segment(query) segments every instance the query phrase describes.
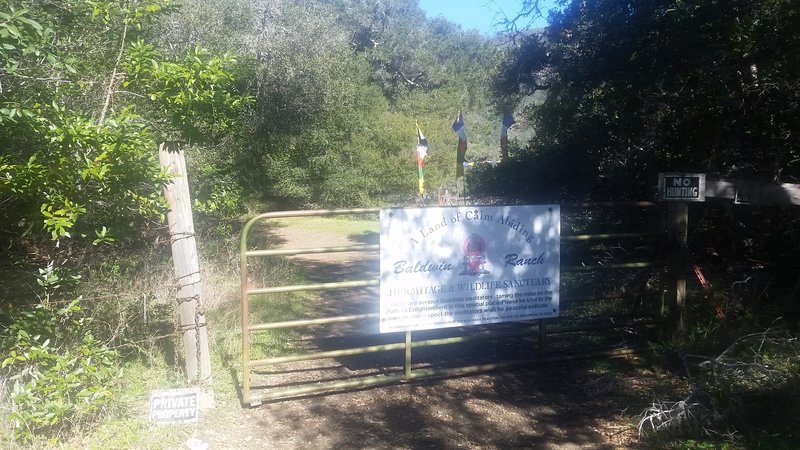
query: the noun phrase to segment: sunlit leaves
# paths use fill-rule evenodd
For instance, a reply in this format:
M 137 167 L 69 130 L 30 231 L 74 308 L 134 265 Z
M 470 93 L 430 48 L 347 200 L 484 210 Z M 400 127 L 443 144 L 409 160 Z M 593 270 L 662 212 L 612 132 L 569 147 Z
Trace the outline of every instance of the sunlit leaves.
M 75 228 L 81 232 L 94 234 L 94 226 L 110 225 L 125 217 L 123 224 L 129 221 L 131 214 L 155 217 L 165 208 L 158 187 L 167 180 L 159 171 L 153 148 L 154 142 L 145 124 L 128 110 L 115 113 L 102 125 L 64 108 L 44 107 L 38 111 L 34 128 L 42 138 L 41 145 L 46 149 L 47 157 L 35 154 L 22 164 L 3 164 L 0 187 L 8 190 L 21 202 L 34 202 L 41 205 L 40 212 L 44 229 L 55 239 L 74 236 L 71 230 Z
M 125 85 L 142 91 L 155 105 L 164 118 L 176 129 L 193 137 L 211 137 L 228 129 L 237 120 L 237 112 L 245 103 L 250 102 L 249 98 L 235 94 L 235 80 L 236 60 L 231 54 L 213 55 L 206 49 L 198 47 L 182 56 L 171 60 L 160 55 L 153 45 L 138 41 L 131 45 L 125 64 L 128 75 Z
M 22 58 L 28 55 L 41 56 L 45 55 L 50 61 L 54 60 L 52 54 L 47 53 L 48 40 L 52 38 L 54 32 L 52 28 L 43 25 L 30 17 L 30 11 L 25 8 L 15 8 L 10 6 L 6 11 L 0 10 L 0 54 L 0 67 L 5 73 L 14 74 L 19 70 Z
M 57 243 L 64 239 L 84 239 L 96 244 L 116 242 L 118 236 L 133 235 L 166 211 L 160 190 L 168 178 L 158 169 L 157 139 L 192 139 L 220 135 L 235 121 L 237 109 L 248 100 L 232 93 L 236 60 L 230 55 L 217 56 L 199 48 L 178 58 L 165 57 L 141 39 L 143 28 L 174 6 L 170 0 L 156 0 L 125 2 L 71 0 L 54 8 L 32 1 L 29 8 L 0 8 L 0 43 L 7 51 L 0 52 L 5 76 L 0 87 L 0 125 L 6 126 L 0 140 L 0 199 L 5 207 L 0 215 L 8 227 L 37 225 Z M 120 51 L 126 67 L 114 65 Z

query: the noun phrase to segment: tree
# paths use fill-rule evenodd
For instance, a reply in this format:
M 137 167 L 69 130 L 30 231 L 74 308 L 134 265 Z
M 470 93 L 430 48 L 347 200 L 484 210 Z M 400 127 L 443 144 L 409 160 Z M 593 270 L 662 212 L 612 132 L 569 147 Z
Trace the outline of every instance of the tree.
M 73 1 L 69 2 L 34 2 L 4 11 L 0 38 L 6 51 L 1 59 L 4 89 L 0 95 L 0 123 L 4 130 L 0 143 L 4 153 L 0 157 L 0 201 L 4 202 L 2 227 L 12 236 L 26 230 L 23 236 L 42 227 L 59 246 L 61 239 L 87 240 L 96 244 L 134 236 L 165 211 L 160 188 L 169 180 L 158 169 L 156 140 L 166 139 L 192 139 L 217 134 L 230 124 L 243 99 L 231 91 L 235 60 L 228 56 L 216 57 L 199 48 L 173 61 L 158 54 L 154 47 L 141 41 L 155 17 L 171 8 L 169 0 L 125 3 Z
M 509 53 L 509 58 L 499 71 L 494 90 L 501 101 L 512 102 L 539 90 L 547 90 L 547 99 L 542 106 L 528 111 L 538 135 L 510 161 L 498 169 L 511 181 L 534 174 L 532 183 L 524 184 L 522 196 L 537 192 L 551 192 L 550 198 L 646 198 L 653 195 L 655 175 L 660 171 L 698 171 L 725 177 L 792 180 L 800 176 L 798 126 L 800 99 L 797 89 L 800 39 L 792 29 L 800 11 L 793 2 L 781 0 L 693 3 L 601 0 L 594 2 L 569 2 L 561 13 L 551 16 L 551 25 L 541 34 L 527 33 Z
M 243 121 L 237 137 L 212 148 L 197 146 L 189 162 L 203 160 L 201 173 L 214 174 L 214 186 L 202 187 L 201 199 L 221 198 L 215 189 L 220 179 L 233 181 L 242 193 L 269 204 L 287 208 L 308 207 L 360 206 L 405 203 L 416 196 L 415 119 L 431 130 L 432 155 L 426 179 L 432 187 L 453 176 L 452 117 L 463 106 L 474 109 L 476 117 L 487 104 L 484 85 L 494 54 L 490 41 L 477 35 L 463 32 L 443 20 L 428 21 L 415 2 L 407 0 L 330 0 L 313 2 L 273 1 L 242 4 L 239 0 L 207 0 L 188 10 L 175 11 L 165 23 L 166 34 L 158 39 L 173 48 L 194 39 L 212 48 L 234 50 L 245 69 L 238 83 L 255 99 L 250 113 Z M 242 17 L 238 7 L 253 12 L 254 16 L 231 23 L 228 17 Z M 226 28 L 225 37 L 204 32 Z M 190 25 L 199 23 L 199 14 L 206 20 L 203 27 Z M 237 190 L 229 183 L 225 183 L 227 193 Z M 216 10 L 225 5 L 225 13 Z
M 156 3 L 144 5 L 134 3 L 119 9 L 110 3 L 72 2 L 25 2 L 3 11 L 3 72 L 3 90 L 0 96 L 0 124 L 2 128 L 0 166 L 0 201 L 4 202 L 2 227 L 8 236 L 34 236 L 43 228 L 57 243 L 64 238 L 87 238 L 91 243 L 107 242 L 131 232 L 162 211 L 160 184 L 167 181 L 160 175 L 152 145 L 152 131 L 130 107 L 109 104 L 115 82 L 118 58 L 126 36 L 131 36 L 147 23 L 149 11 L 161 8 Z

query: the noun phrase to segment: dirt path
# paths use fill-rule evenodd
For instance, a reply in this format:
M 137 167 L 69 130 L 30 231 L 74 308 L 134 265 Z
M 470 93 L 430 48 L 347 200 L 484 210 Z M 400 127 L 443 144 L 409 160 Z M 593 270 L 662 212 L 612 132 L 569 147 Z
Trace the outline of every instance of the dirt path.
M 677 387 L 668 375 L 650 370 L 642 359 L 631 357 L 624 359 L 580 362 L 373 388 L 365 390 L 266 403 L 254 408 L 240 408 L 238 404 L 222 403 L 212 412 L 206 412 L 192 435 L 208 445 L 208 449 L 342 449 L 499 449 L 520 448 L 543 449 L 593 449 L 640 448 L 634 426 L 639 412 L 652 401 L 654 393 L 670 392 Z M 312 282 L 322 282 L 348 274 L 377 275 L 377 259 L 351 254 L 326 254 L 302 258 Z M 310 247 L 322 245 L 343 245 L 351 242 L 347 237 L 331 233 L 298 232 L 283 228 L 275 231 L 285 247 Z M 375 292 L 365 292 L 358 295 L 330 295 L 320 304 L 323 309 L 359 311 L 377 308 Z M 366 363 L 362 360 L 331 359 L 315 362 L 336 376 L 351 376 L 369 372 L 367 365 L 381 366 L 381 361 Z M 308 375 L 312 363 L 302 363 L 270 376 L 269 383 L 289 383 Z M 332 333 L 337 336 L 354 330 L 339 329 Z M 368 327 L 367 334 L 375 332 L 378 326 Z M 486 350 L 488 360 L 497 356 Z

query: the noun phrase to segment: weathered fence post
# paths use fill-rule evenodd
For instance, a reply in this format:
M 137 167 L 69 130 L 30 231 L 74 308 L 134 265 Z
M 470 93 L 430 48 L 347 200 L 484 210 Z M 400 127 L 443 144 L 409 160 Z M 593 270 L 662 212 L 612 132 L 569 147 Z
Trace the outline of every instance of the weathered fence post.
M 185 366 L 187 377 L 191 380 L 207 380 L 211 378 L 211 371 L 205 315 L 205 309 L 202 304 L 199 265 L 184 155 L 180 150 L 177 143 L 166 142 L 159 145 L 159 158 L 161 167 L 173 175 L 172 182 L 165 187 L 164 194 L 168 202 L 170 210 L 167 216 L 170 233 L 174 270 L 178 287 L 177 298 L 179 309 L 179 329 L 182 334 L 185 353 Z
M 676 332 L 680 333 L 684 332 L 685 322 L 686 282 L 686 269 L 688 265 L 687 233 L 688 219 L 688 202 L 668 202 L 667 219 L 667 228 L 669 247 L 668 272 L 670 276 L 669 289 L 669 298 L 671 303 L 673 320 Z

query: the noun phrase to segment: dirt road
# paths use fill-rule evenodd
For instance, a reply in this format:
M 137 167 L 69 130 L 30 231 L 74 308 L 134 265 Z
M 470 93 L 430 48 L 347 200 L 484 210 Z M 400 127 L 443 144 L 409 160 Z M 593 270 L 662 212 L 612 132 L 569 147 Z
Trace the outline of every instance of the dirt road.
M 586 361 L 379 387 L 355 392 L 332 394 L 263 404 L 253 408 L 242 408 L 235 404 L 218 402 L 216 410 L 206 412 L 191 436 L 213 449 L 428 449 L 578 449 L 640 448 L 635 426 L 639 412 L 651 402 L 654 394 L 662 395 L 675 389 L 677 381 L 666 373 L 652 370 L 642 358 L 628 357 L 624 359 Z M 377 272 L 376 262 L 349 254 L 326 254 L 302 260 L 312 281 L 327 281 L 331 277 L 354 271 L 362 275 Z M 312 233 L 278 229 L 275 237 L 286 246 L 343 245 L 353 240 L 335 233 Z M 351 375 L 367 369 L 352 361 L 330 359 L 318 363 L 339 375 Z M 287 383 L 310 372 L 309 362 L 292 366 L 271 374 L 273 380 Z M 330 296 L 320 304 L 324 308 L 360 308 L 364 298 Z

